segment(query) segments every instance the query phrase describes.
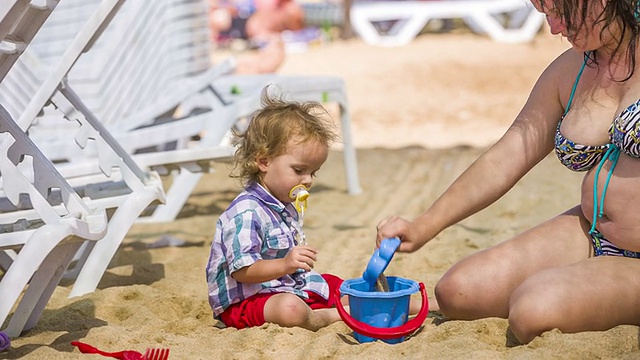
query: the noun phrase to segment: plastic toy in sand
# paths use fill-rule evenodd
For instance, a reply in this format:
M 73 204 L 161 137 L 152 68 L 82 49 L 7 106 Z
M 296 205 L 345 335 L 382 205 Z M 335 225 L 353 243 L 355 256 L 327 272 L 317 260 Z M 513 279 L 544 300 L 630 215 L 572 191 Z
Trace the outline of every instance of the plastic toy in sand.
M 399 238 L 391 238 L 382 241 L 379 248 L 375 250 L 361 278 L 345 280 L 339 289 L 335 294 L 338 312 L 343 320 L 354 332 L 355 339 L 361 343 L 370 342 L 380 339 L 386 343 L 393 344 L 399 343 L 423 325 L 428 313 L 428 303 L 426 291 L 423 283 L 399 277 L 382 275 L 400 244 Z M 422 300 L 421 309 L 413 319 L 408 321 L 410 296 L 420 290 Z M 348 295 L 350 314 L 346 311 L 339 300 L 341 295 Z

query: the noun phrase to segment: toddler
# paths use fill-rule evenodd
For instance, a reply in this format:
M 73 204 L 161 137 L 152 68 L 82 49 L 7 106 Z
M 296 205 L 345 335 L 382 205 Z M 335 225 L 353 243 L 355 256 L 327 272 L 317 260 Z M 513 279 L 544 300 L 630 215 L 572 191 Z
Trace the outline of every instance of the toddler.
M 272 322 L 285 327 L 299 326 L 313 331 L 340 320 L 332 295 L 342 283 L 342 279 L 330 274 L 320 274 L 313 270 L 318 251 L 305 243 L 301 220 L 309 190 L 317 173 L 327 158 L 330 144 L 337 138 L 334 128 L 321 104 L 314 102 L 290 102 L 269 94 L 268 87 L 262 93 L 262 108 L 253 114 L 245 132 L 234 132 L 234 143 L 237 147 L 232 175 L 243 182 L 244 188 L 218 220 L 206 272 L 210 303 L 214 316 L 228 326 L 240 329 Z

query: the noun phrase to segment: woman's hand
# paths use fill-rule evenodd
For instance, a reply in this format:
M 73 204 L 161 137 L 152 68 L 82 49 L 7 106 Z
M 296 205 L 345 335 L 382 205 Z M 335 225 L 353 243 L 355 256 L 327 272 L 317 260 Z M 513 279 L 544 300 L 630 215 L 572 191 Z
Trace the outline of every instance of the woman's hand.
M 398 216 L 391 216 L 379 222 L 377 228 L 376 247 L 379 247 L 382 240 L 389 238 L 397 237 L 402 241 L 397 251 L 400 252 L 413 252 L 421 248 L 428 239 L 425 240 L 420 238 L 420 234 L 415 223 L 410 222 Z

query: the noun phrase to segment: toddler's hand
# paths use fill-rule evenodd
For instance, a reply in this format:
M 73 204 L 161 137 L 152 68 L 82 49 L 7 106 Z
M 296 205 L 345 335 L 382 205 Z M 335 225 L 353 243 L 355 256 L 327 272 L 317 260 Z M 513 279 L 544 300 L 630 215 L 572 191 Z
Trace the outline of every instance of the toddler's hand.
M 313 269 L 316 258 L 317 251 L 309 246 L 306 245 L 294 246 L 285 257 L 285 264 L 287 273 L 291 274 L 300 269 L 307 271 Z

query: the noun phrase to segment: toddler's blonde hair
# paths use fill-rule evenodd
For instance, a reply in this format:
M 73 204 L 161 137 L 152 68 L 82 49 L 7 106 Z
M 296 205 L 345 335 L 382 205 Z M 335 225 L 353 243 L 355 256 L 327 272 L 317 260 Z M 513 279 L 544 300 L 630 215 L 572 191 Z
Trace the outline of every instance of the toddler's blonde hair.
M 241 180 L 244 185 L 254 182 L 259 182 L 260 173 L 257 161 L 258 157 L 272 158 L 284 154 L 287 150 L 287 146 L 290 139 L 298 137 L 301 144 L 312 140 L 317 141 L 328 148 L 337 138 L 337 133 L 334 124 L 325 108 L 318 102 L 309 101 L 305 102 L 287 101 L 282 95 L 270 94 L 270 85 L 263 89 L 261 96 L 262 107 L 251 115 L 247 129 L 243 132 L 234 129 L 232 144 L 237 147 L 235 154 L 235 165 L 230 176 Z

